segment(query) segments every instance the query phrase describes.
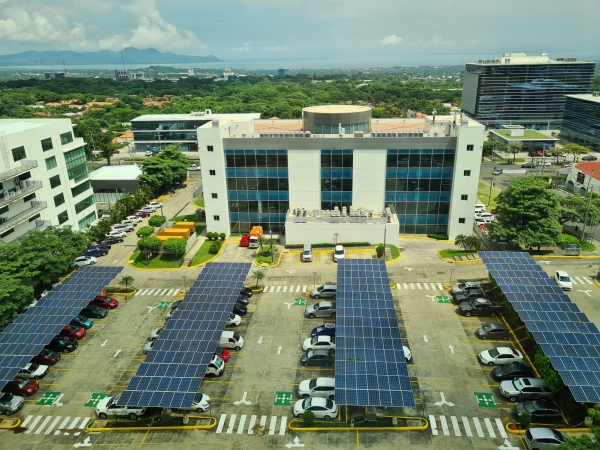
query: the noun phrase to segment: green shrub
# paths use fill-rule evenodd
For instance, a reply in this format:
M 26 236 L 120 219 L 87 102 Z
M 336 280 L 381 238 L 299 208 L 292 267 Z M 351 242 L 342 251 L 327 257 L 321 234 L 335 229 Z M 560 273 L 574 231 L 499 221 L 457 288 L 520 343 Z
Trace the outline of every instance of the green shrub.
M 530 414 L 526 411 L 524 411 L 521 415 L 519 419 L 520 424 L 522 430 L 528 429 L 531 423 L 532 418 Z
M 538 350 L 535 355 L 533 362 L 542 378 L 544 378 L 553 393 L 558 394 L 564 392 L 566 388 L 558 372 L 554 369 L 550 360 L 541 350 Z
M 219 236 L 220 240 L 223 241 L 226 239 L 226 233 L 220 233 Z
M 376 247 L 376 252 L 377 258 L 382 258 L 384 255 L 385 249 L 382 243 Z
M 139 240 L 137 244 L 138 248 L 143 251 L 155 252 L 159 250 L 163 242 L 159 238 L 153 237 L 146 237 Z
M 149 218 L 148 223 L 151 226 L 155 227 L 159 227 L 165 223 L 166 221 L 166 217 L 164 216 L 157 215 Z
M 217 239 L 218 235 L 217 233 L 213 232 L 207 232 L 206 234 L 206 238 L 211 241 L 213 241 Z
M 575 244 L 579 245 L 580 241 L 578 237 L 569 234 L 563 233 L 560 237 L 560 243 L 566 246 L 567 245 Z
M 136 235 L 140 238 L 145 238 L 151 236 L 154 232 L 154 227 L 152 226 L 145 226 L 136 231 Z
M 306 410 L 303 414 L 303 416 L 302 416 L 304 424 L 308 426 L 312 426 L 315 420 L 315 416 L 313 412 L 309 410 Z
M 220 247 L 220 245 L 216 242 L 210 246 L 209 251 L 210 254 L 215 254 L 219 253 Z
M 447 235 L 439 234 L 428 234 L 427 237 L 438 240 L 448 240 L 448 236 Z
M 187 240 L 184 238 L 169 238 L 163 243 L 162 248 L 163 251 L 176 254 L 184 254 L 187 246 Z

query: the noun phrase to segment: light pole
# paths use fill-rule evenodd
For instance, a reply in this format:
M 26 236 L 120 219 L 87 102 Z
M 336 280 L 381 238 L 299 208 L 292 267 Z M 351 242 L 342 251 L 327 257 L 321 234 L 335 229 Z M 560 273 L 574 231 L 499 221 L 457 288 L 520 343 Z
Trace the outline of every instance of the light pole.
M 184 285 L 184 294 L 187 294 L 186 280 L 186 276 L 182 276 Z
M 452 276 L 453 274 L 456 269 L 450 269 L 450 279 L 449 283 L 451 286 Z
M 316 278 L 317 272 L 313 272 L 313 288 L 317 287 L 316 286 Z
M 161 216 L 164 218 L 165 222 L 162 223 L 165 223 L 166 221 L 166 219 L 163 212 L 163 207 L 161 204 L 160 208 L 161 212 Z
M 337 247 L 337 240 L 339 233 L 334 233 L 334 242 Z

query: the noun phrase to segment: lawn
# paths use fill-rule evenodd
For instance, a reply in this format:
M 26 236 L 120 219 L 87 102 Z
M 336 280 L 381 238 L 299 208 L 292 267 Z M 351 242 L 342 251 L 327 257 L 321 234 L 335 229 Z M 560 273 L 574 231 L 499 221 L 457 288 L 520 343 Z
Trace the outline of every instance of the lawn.
M 257 258 L 256 259 L 257 263 L 266 264 L 272 264 L 273 260 L 273 259 L 272 255 L 268 248 L 264 250 L 260 251 L 261 252 L 257 254 Z
M 397 246 L 392 245 L 390 244 L 386 244 L 386 248 L 387 246 L 390 250 L 392 259 L 398 258 L 400 255 L 400 251 Z
M 204 200 L 204 198 L 199 198 L 193 203 L 197 206 L 203 208 L 205 207 Z
M 472 251 L 472 250 L 468 251 L 462 250 L 448 249 L 444 249 L 446 250 L 440 250 L 440 254 L 443 258 L 447 259 L 451 259 L 455 256 L 464 256 L 464 255 L 476 253 L 476 251 Z
M 506 164 L 513 158 L 498 158 L 495 163 L 499 163 Z M 515 158 L 514 162 L 517 163 L 523 163 L 525 162 L 525 158 Z
M 194 266 L 205 262 L 216 256 L 213 254 L 209 253 L 209 247 L 216 242 L 222 243 L 220 244 L 223 245 L 223 243 L 218 241 L 212 241 L 206 240 L 199 249 L 194 256 L 191 261 L 190 266 Z
M 516 141 L 539 140 L 545 141 L 550 140 L 555 140 L 555 138 L 545 135 L 534 130 L 524 129 L 523 132 L 523 136 L 510 136 L 510 130 L 495 130 L 491 131 L 491 134 L 496 134 L 500 135 L 507 140 L 511 141 L 515 140 Z
M 152 268 L 156 269 L 161 268 L 176 268 L 180 267 L 183 256 L 167 255 L 159 255 L 149 260 L 149 265 L 146 265 L 146 262 L 144 256 L 140 250 L 136 250 L 130 258 L 131 263 L 134 267 L 146 269 L 147 268 Z
M 194 214 L 189 214 L 191 215 L 182 215 L 171 218 L 169 221 L 178 222 L 188 221 L 189 222 L 195 222 L 199 221 L 198 217 Z
M 490 186 L 482 182 L 479 182 L 478 187 L 478 198 L 480 202 L 486 205 L 489 203 L 488 209 L 494 209 L 496 206 L 496 198 L 500 192 L 500 190 L 492 189 L 491 192 L 491 203 L 489 200 Z

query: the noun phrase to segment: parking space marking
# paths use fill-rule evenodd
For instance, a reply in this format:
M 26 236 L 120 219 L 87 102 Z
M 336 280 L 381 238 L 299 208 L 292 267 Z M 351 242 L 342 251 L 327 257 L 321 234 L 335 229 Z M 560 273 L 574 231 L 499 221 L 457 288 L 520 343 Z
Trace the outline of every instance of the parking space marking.
M 421 290 L 435 290 L 446 291 L 442 283 L 435 283 L 431 282 L 429 283 L 416 283 L 415 287 L 415 283 L 396 283 L 396 289 L 399 290 L 405 289 L 406 290 L 411 289 L 416 290 L 414 289 Z
M 54 435 L 60 435 L 62 429 L 64 429 L 71 418 L 71 416 L 67 416 L 60 425 L 58 430 L 55 431 Z
M 572 282 L 574 285 L 579 284 L 594 284 L 592 280 L 591 280 L 587 277 L 571 277 Z
M 503 425 L 500 419 L 496 418 L 495 421 L 496 424 L 500 435 L 501 437 L 506 439 L 508 437 L 506 433 Z
M 434 415 L 429 415 L 429 419 L 430 425 L 432 431 L 432 435 L 436 436 L 440 433 L 438 433 L 436 420 Z
M 80 431 L 81 430 L 85 429 L 85 427 L 90 420 L 90 417 L 85 417 L 79 426 Z M 73 434 L 76 436 L 81 434 L 79 433 L 81 432 L 77 432 Z
M 253 428 L 256 422 L 256 415 L 252 415 L 250 419 L 248 430 L 247 434 L 253 434 Z
M 44 434 L 47 435 L 49 435 L 55 427 L 62 417 L 63 416 L 57 416 L 47 429 Z
M 240 418 L 240 422 L 237 430 L 237 434 L 242 434 L 243 432 L 246 419 L 247 416 L 246 415 L 242 415 Z
M 36 426 L 40 421 L 43 417 L 44 416 L 37 416 L 34 420 L 29 428 L 29 429 L 26 430 L 24 434 L 29 434 L 34 430 Z M 25 422 L 24 424 L 21 426 L 25 426 Z
M 411 290 L 412 288 L 414 291 L 415 287 L 413 283 L 412 283 L 410 283 Z
M 268 434 L 270 435 L 274 435 L 275 434 L 276 422 L 277 418 L 276 416 L 272 416 L 270 421 L 269 432 Z
M 443 433 L 445 436 L 449 436 L 450 434 L 446 418 L 445 416 L 440 416 L 440 420 L 442 428 Z
M 480 423 L 478 418 L 474 417 L 476 418 L 473 418 L 473 422 L 475 426 L 476 431 L 479 437 L 482 438 L 484 437 L 484 434 Z
M 231 434 L 233 430 L 234 424 L 235 424 L 236 414 L 232 414 L 230 417 L 228 429 L 227 429 L 226 433 Z
M 457 418 L 455 416 L 451 416 L 450 418 L 453 426 L 454 432 L 456 436 L 461 436 L 461 432 L 459 426 Z
M 217 428 L 216 433 L 218 434 L 222 433 L 223 428 L 225 424 L 226 416 L 228 415 L 224 414 L 221 414 L 219 422 Z
M 36 435 L 41 433 L 46 425 L 52 418 L 52 416 L 47 416 L 42 423 L 37 429 L 34 434 L 36 434 Z
M 21 427 L 25 427 L 30 422 L 33 417 L 33 415 L 28 415 L 23 422 L 22 421 Z
M 497 437 L 496 436 L 491 422 L 489 418 L 484 418 L 484 421 L 486 425 L 489 435 L 493 438 Z
M 281 286 L 277 286 L 276 292 L 280 292 L 281 288 Z
M 80 419 L 80 417 L 75 417 L 73 421 L 69 427 L 68 429 L 70 430 L 74 429 L 75 425 L 76 426 Z
M 288 286 L 284 286 L 283 288 L 283 292 L 287 292 Z M 279 293 L 279 290 L 278 291 Z
M 463 416 L 462 418 L 463 424 L 467 437 L 473 437 L 473 436 L 468 419 L 468 418 Z
M 284 435 L 285 433 L 286 428 L 287 424 L 287 416 L 283 416 L 281 419 L 279 434 L 280 435 Z

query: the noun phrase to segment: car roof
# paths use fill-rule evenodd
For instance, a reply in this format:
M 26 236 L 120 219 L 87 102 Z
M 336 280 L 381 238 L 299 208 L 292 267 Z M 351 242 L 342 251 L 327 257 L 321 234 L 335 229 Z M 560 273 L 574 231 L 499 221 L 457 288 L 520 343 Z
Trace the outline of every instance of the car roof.
M 534 378 L 519 378 L 520 381 L 525 385 L 535 386 L 542 387 L 546 387 L 548 386 L 545 380 L 544 379 Z
M 311 405 L 320 406 L 326 406 L 327 402 L 328 399 L 320 397 L 310 397 L 311 399 Z
M 558 412 L 558 407 L 551 402 L 550 402 L 546 400 L 540 400 L 534 400 L 530 402 L 534 405 L 535 409 L 550 409 L 557 410 Z
M 325 355 L 329 356 L 329 350 L 325 349 L 312 349 L 314 350 L 309 350 L 310 353 L 311 351 L 313 355 Z
M 321 306 L 331 306 L 332 304 L 332 302 L 330 301 L 321 301 L 317 303 Z
M 335 384 L 335 378 L 321 377 L 316 378 L 316 380 L 317 386 L 326 386 L 334 388 Z
M 529 431 L 532 437 L 532 438 L 536 439 L 545 438 L 556 438 L 555 432 L 552 429 L 539 427 L 540 428 L 529 428 L 528 432 Z
M 568 276 L 568 273 L 565 271 L 561 270 L 557 270 L 556 273 L 557 274 L 560 276 Z
M 507 330 L 507 327 L 503 324 L 493 323 L 490 323 L 482 325 L 482 327 L 488 326 L 492 328 L 498 329 Z
M 321 335 L 319 336 L 318 337 L 318 341 L 324 341 L 331 342 L 331 336 L 325 335 Z
M 343 250 L 343 245 L 339 245 L 339 244 L 335 246 L 335 250 Z
M 517 354 L 517 350 L 514 349 L 510 347 L 497 347 L 496 350 L 501 353 L 504 353 Z

